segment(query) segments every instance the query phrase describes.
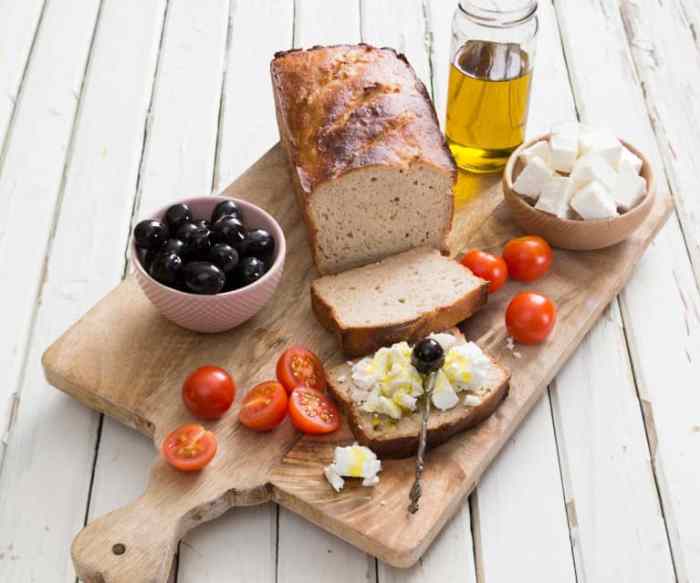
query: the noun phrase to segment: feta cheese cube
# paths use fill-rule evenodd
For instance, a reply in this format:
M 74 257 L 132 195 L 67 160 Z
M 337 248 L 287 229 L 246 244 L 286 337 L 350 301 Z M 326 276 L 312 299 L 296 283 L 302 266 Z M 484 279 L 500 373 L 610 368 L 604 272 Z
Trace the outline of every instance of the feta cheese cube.
M 574 184 L 571 178 L 555 175 L 547 183 L 544 187 L 536 204 L 535 208 L 547 213 L 563 218 L 567 218 L 570 200 L 574 190 Z
M 635 154 L 625 147 L 623 145 L 621 156 L 617 168 L 618 171 L 620 171 L 625 167 L 632 169 L 637 174 L 641 173 L 641 168 L 643 164 L 642 160 Z
M 609 195 L 604 185 L 597 180 L 588 184 L 580 190 L 576 192 L 571 200 L 571 207 L 584 219 L 601 219 L 610 218 L 618 216 L 617 207 Z
M 597 154 L 606 160 L 613 168 L 617 168 L 622 154 L 623 146 L 617 138 L 612 132 L 605 130 L 590 130 L 582 133 L 580 140 L 581 155 L 584 156 L 588 154 Z
M 553 131 L 549 141 L 551 157 L 551 166 L 558 171 L 568 173 L 571 171 L 579 153 L 579 130 L 577 124 L 563 124 Z
M 590 153 L 577 160 L 571 173 L 571 177 L 578 189 L 593 181 L 600 181 L 609 191 L 614 188 L 617 178 L 617 174 L 613 167 L 602 157 L 597 154 Z
M 521 160 L 526 164 L 534 158 L 538 157 L 548 166 L 550 166 L 551 160 L 549 144 L 546 140 L 540 140 L 522 152 L 520 156 Z
M 514 190 L 520 194 L 532 200 L 537 200 L 544 186 L 549 180 L 553 173 L 552 169 L 539 157 L 533 157 L 527 164 L 518 176 L 513 186 Z
M 646 180 L 641 176 L 631 166 L 623 166 L 617 176 L 617 180 L 611 191 L 612 197 L 615 202 L 623 211 L 627 211 L 639 203 L 646 193 Z

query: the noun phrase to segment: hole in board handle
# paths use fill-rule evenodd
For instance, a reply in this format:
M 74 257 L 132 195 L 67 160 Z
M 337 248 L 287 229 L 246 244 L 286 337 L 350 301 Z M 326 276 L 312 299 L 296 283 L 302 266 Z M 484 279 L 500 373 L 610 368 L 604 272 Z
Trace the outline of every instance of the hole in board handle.
M 113 545 L 112 550 L 113 554 L 118 556 L 122 555 L 126 552 L 126 548 L 124 544 L 120 543 L 116 543 L 118 544 Z

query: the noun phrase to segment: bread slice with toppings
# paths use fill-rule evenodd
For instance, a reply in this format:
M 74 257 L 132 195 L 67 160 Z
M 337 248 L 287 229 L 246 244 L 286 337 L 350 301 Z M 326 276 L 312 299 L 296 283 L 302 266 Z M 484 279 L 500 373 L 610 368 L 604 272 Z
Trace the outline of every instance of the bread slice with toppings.
M 326 328 L 335 333 L 345 354 L 351 357 L 369 354 L 384 346 L 405 340 L 411 343 L 431 333 L 448 329 L 469 317 L 486 303 L 488 282 L 473 275 L 471 271 L 456 261 L 443 256 L 436 249 L 418 248 L 388 258 L 380 262 L 351 270 L 341 274 L 322 277 L 314 281 L 311 287 L 312 308 L 321 324 Z
M 352 372 L 353 361 L 338 366 L 328 371 L 329 390 L 347 416 L 352 432 L 359 443 L 370 448 L 381 458 L 402 458 L 414 455 L 417 451 L 421 422 L 420 407 L 414 412 L 395 420 L 385 416 L 363 411 L 355 396 L 363 391 L 353 383 Z M 453 408 L 443 411 L 431 407 L 427 436 L 429 446 L 436 446 L 446 441 L 451 437 L 475 426 L 491 415 L 506 396 L 509 388 L 510 372 L 489 355 L 485 354 L 493 364 L 493 373 L 487 385 L 473 391 L 460 393 L 460 400 Z M 463 336 L 457 331 L 449 331 L 462 342 L 466 341 Z

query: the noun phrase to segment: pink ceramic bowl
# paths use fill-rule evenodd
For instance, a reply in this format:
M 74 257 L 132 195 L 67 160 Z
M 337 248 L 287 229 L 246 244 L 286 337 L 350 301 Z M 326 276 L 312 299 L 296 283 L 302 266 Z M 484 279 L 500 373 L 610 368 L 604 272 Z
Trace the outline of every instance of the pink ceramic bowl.
M 274 262 L 270 269 L 261 279 L 250 285 L 240 289 L 214 295 L 199 295 L 182 292 L 163 285 L 152 278 L 144 269 L 137 257 L 136 249 L 132 240 L 131 248 L 134 268 L 138 282 L 147 297 L 163 316 L 182 327 L 196 332 L 213 333 L 229 330 L 252 318 L 269 301 L 278 285 L 283 273 L 286 251 L 286 244 L 283 231 L 274 218 L 262 209 L 244 200 L 234 199 L 240 205 L 247 228 L 263 228 L 269 231 L 275 240 L 276 246 Z M 166 211 L 172 204 L 185 203 L 191 206 L 194 218 L 208 218 L 216 205 L 225 198 L 219 196 L 204 196 L 174 201 L 149 217 L 162 220 Z

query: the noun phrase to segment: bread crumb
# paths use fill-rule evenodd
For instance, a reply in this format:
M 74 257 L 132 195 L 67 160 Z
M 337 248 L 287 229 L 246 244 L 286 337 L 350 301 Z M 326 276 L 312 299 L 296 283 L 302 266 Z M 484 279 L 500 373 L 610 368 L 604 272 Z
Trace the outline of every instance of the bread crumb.
M 518 359 L 522 358 L 522 354 L 519 352 L 514 350 L 513 352 L 513 356 Z
M 341 384 L 345 383 L 347 379 L 346 375 L 342 375 L 337 378 L 337 382 Z
M 513 338 L 511 336 L 507 336 L 506 339 L 506 347 L 509 351 L 513 352 L 515 347 L 515 343 Z

